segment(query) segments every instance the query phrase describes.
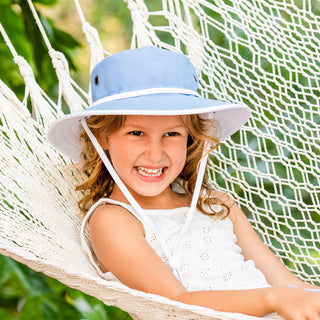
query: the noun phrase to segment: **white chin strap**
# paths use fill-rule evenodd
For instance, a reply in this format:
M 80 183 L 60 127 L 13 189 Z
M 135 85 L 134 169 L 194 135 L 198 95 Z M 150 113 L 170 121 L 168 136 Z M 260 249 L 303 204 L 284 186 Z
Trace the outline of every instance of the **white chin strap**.
M 196 208 L 200 192 L 207 161 L 207 147 L 204 149 L 203 156 L 200 163 L 198 174 L 187 218 L 183 227 L 175 243 L 171 252 L 162 237 L 157 231 L 152 220 L 148 216 L 131 194 L 118 175 L 106 154 L 86 123 L 86 119 L 82 119 L 81 123 L 88 136 L 114 181 L 137 213 L 144 224 L 145 224 L 150 228 L 157 238 L 167 258 L 171 268 L 176 277 L 183 283 L 183 280 L 178 269 L 179 267 L 179 262 L 175 257 L 178 246 L 185 232 L 190 224 Z

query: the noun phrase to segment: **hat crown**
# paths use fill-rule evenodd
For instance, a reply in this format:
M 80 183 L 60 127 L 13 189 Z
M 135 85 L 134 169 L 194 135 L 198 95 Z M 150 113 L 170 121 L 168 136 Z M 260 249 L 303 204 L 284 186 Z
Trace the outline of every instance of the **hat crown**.
M 155 47 L 148 46 L 137 49 L 123 51 L 112 55 L 102 60 L 93 70 L 91 74 L 92 98 L 93 102 L 111 95 L 127 92 L 146 89 L 159 88 L 178 88 L 197 91 L 198 87 L 198 79 L 195 69 L 189 59 L 182 54 Z

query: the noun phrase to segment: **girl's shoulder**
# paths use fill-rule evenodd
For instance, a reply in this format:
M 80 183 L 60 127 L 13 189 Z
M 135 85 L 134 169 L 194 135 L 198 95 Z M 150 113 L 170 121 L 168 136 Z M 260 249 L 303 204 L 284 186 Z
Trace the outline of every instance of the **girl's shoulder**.
M 139 232 L 145 233 L 143 226 L 139 219 L 134 215 L 130 209 L 130 206 L 110 199 L 101 199 L 100 203 L 96 206 L 91 209 L 92 210 L 89 221 L 90 229 L 91 234 L 102 229 L 106 231 L 108 229 L 127 228 L 134 229 Z

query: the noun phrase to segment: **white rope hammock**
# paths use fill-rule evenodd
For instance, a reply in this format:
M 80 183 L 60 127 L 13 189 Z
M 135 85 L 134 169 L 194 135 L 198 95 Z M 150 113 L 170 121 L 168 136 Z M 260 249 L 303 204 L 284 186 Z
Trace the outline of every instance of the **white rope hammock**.
M 209 160 L 209 169 L 212 185 L 231 194 L 248 214 L 253 225 L 264 240 L 298 277 L 315 284 L 320 284 L 320 117 L 320 50 L 320 9 L 310 0 L 301 1 L 269 0 L 213 1 L 197 0 L 162 0 L 152 12 L 142 0 L 126 0 L 133 19 L 133 35 L 132 46 L 154 45 L 186 53 L 196 67 L 200 77 L 201 95 L 248 104 L 254 112 L 250 122 L 237 134 L 222 144 Z M 77 210 L 78 195 L 74 191 L 74 185 L 83 179 L 78 171 L 70 169 L 71 162 L 52 148 L 46 141 L 46 131 L 51 122 L 62 114 L 61 107 L 63 98 L 72 111 L 78 110 L 90 103 L 88 94 L 82 91 L 70 77 L 66 60 L 62 54 L 51 47 L 30 0 L 28 1 L 45 41 L 59 80 L 59 99 L 54 103 L 39 86 L 29 65 L 15 50 L 1 25 L 0 30 L 26 83 L 26 96 L 23 102 L 0 80 L 0 253 L 11 257 L 72 287 L 94 296 L 109 305 L 115 305 L 128 312 L 135 319 L 257 319 L 246 315 L 218 312 L 204 308 L 186 305 L 161 297 L 132 290 L 121 284 L 100 278 L 81 249 L 79 241 L 79 230 L 82 217 Z M 91 67 L 105 55 L 97 33 L 85 20 L 78 1 L 74 1 L 92 52 Z M 34 114 L 29 114 L 26 104 L 30 96 Z

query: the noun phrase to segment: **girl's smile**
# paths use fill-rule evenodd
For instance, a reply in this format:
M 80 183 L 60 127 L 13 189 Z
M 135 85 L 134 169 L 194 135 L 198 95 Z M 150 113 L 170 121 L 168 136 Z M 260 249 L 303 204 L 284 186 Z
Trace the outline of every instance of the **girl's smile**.
M 120 129 L 109 136 L 107 147 L 113 165 L 119 176 L 133 195 L 140 198 L 149 197 L 157 197 L 165 195 L 172 195 L 172 191 L 170 185 L 177 177 L 183 169 L 186 161 L 188 132 L 180 116 L 140 116 L 130 115 L 126 117 L 125 124 Z M 111 196 L 118 194 L 119 190 L 116 185 Z
M 162 179 L 164 177 L 166 168 L 160 168 L 156 169 L 141 167 L 136 167 L 136 169 L 138 173 L 141 177 L 143 179 L 149 179 L 146 181 L 151 181 L 149 182 L 155 181 L 153 182 L 158 181 Z

